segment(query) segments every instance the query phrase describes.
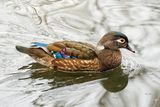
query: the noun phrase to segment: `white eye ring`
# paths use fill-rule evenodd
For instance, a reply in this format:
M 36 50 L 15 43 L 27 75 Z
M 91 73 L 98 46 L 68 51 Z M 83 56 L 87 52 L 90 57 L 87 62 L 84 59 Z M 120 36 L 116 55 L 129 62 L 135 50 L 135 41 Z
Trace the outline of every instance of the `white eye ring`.
M 121 38 L 116 41 L 120 43 L 125 43 L 125 39 Z

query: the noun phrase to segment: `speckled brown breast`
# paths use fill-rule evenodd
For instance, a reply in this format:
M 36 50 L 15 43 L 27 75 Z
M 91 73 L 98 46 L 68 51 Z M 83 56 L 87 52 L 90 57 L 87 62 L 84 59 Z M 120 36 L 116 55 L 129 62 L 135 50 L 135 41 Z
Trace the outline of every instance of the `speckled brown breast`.
M 121 54 L 120 50 L 112 50 L 108 49 L 104 49 L 100 51 L 98 55 L 98 58 L 100 62 L 101 60 L 101 64 L 100 71 L 104 71 L 115 68 L 116 67 L 120 65 L 121 63 Z
M 98 59 L 97 58 L 90 60 L 85 60 L 74 58 L 76 59 L 58 59 L 53 61 L 53 65 L 54 65 L 56 69 L 61 70 L 69 71 L 71 72 L 75 71 L 73 72 L 78 71 L 86 71 L 84 70 L 89 71 L 87 70 L 94 71 L 92 70 L 97 71 L 100 69 L 100 63 Z

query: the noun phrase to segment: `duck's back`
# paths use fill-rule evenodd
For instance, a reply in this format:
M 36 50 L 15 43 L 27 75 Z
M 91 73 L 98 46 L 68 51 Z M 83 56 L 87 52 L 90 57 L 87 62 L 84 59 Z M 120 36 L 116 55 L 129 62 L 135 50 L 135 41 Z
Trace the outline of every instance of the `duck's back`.
M 63 58 L 65 58 L 65 55 L 67 55 L 71 57 L 71 58 L 86 59 L 95 59 L 93 58 L 97 57 L 97 53 L 96 55 L 97 50 L 93 45 L 86 43 L 79 42 L 73 41 L 62 41 L 58 42 L 55 42 L 48 45 L 47 48 L 49 51 L 50 52 L 54 54 L 55 53 L 56 55 L 56 52 L 60 52 Z M 64 57 L 63 55 L 64 53 Z M 66 57 L 67 59 L 67 56 Z

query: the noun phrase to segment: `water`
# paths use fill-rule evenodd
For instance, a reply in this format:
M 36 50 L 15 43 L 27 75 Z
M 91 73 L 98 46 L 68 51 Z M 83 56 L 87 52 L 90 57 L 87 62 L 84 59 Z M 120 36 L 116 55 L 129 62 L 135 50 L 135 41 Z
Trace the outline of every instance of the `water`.
M 159 19 L 160 15 L 160 2 L 157 0 L 140 0 L 142 1 L 134 0 L 129 2 L 125 0 L 52 0 L 0 0 L 0 7 L 0 60 L 0 107 L 45 107 L 122 107 L 160 107 L 160 60 L 159 56 L 160 52 L 159 45 L 160 47 L 160 23 Z M 103 34 L 111 30 L 114 31 L 120 31 L 127 35 L 131 43 L 131 46 L 136 50 L 136 54 L 133 54 L 125 50 L 122 50 L 124 67 L 115 69 L 111 72 L 100 74 L 71 74 L 59 72 L 54 72 L 38 64 L 28 56 L 20 53 L 15 50 L 15 45 L 29 46 L 31 42 L 35 42 L 36 41 L 49 43 L 58 40 L 63 40 L 63 39 L 89 42 L 93 44 L 96 44 Z

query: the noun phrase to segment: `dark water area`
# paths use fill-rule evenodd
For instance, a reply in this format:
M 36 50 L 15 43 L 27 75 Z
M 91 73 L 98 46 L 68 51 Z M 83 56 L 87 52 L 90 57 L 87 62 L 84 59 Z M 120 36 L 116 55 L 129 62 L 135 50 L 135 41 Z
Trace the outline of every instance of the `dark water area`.
M 134 0 L 130 1 L 124 0 L 1 0 L 0 5 L 0 60 L 0 107 L 78 107 L 160 107 L 160 57 L 159 59 L 160 51 L 160 2 L 157 0 L 140 0 L 142 1 Z M 119 31 L 125 33 L 129 39 L 130 44 L 134 49 L 137 52 L 134 54 L 124 49 L 121 50 L 123 57 L 121 66 L 109 71 L 102 73 L 69 73 L 51 70 L 37 63 L 30 57 L 17 51 L 15 48 L 16 45 L 29 46 L 31 42 L 43 42 L 49 43 L 60 40 L 73 40 L 91 43 L 95 45 L 104 34 L 109 31 Z

